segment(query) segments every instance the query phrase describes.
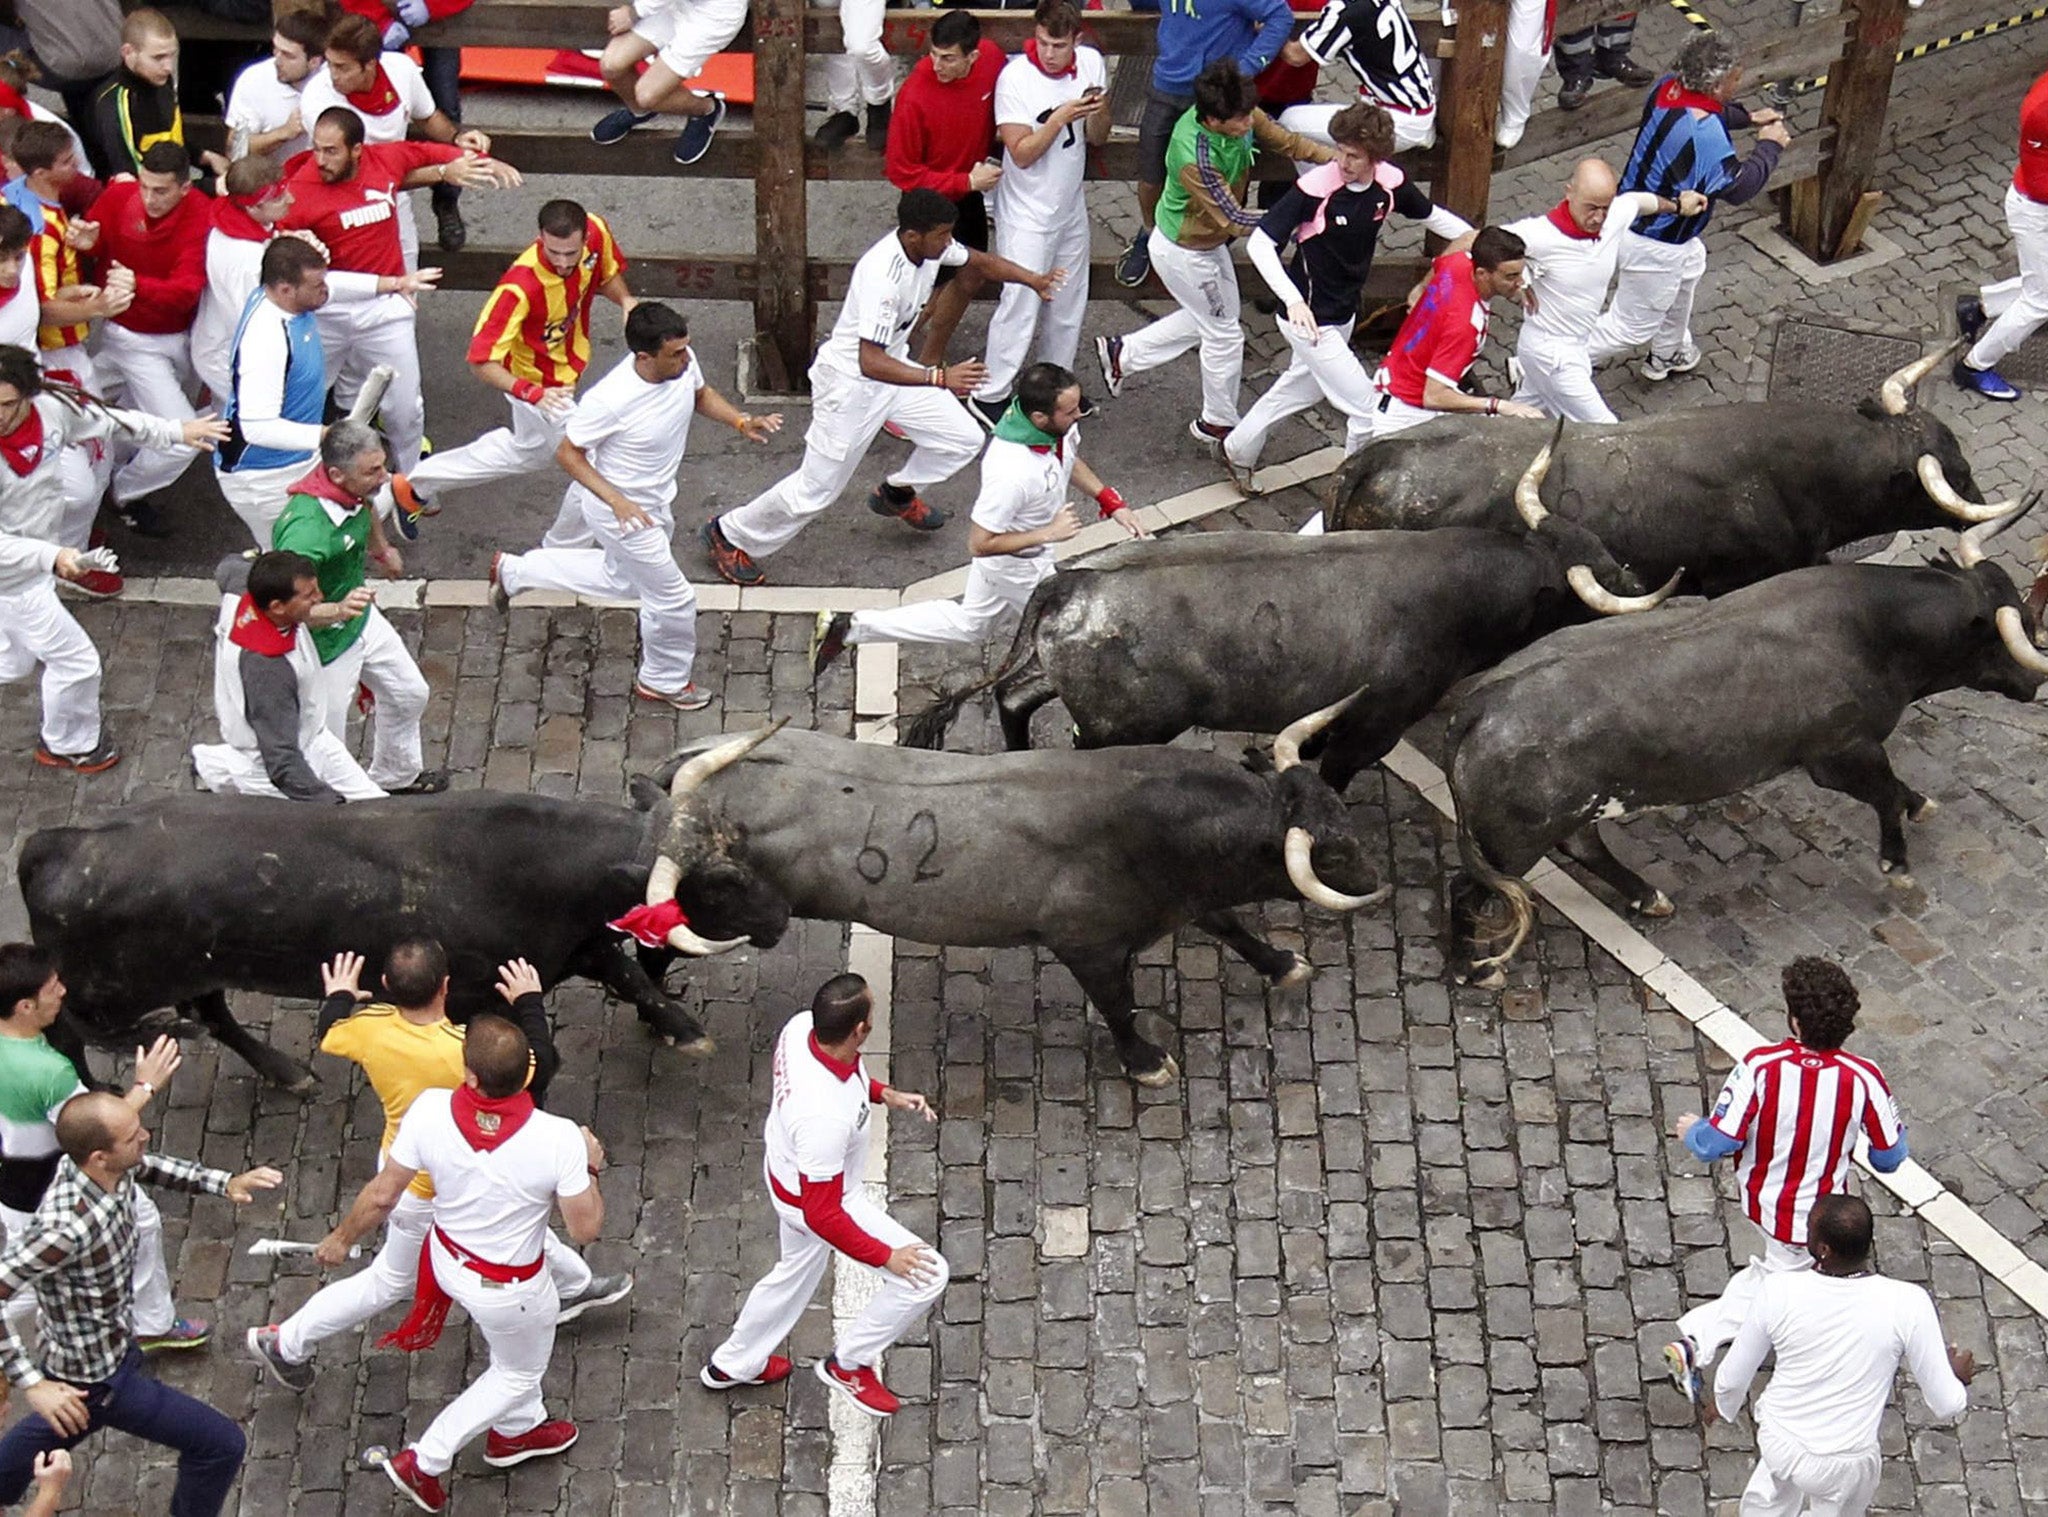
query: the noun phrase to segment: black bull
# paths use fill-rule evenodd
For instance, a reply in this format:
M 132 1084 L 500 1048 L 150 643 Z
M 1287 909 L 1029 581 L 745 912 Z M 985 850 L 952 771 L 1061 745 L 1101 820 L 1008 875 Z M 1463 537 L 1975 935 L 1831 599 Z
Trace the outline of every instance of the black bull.
M 1523 874 L 1559 844 L 1645 914 L 1668 914 L 1670 902 L 1614 858 L 1598 834 L 1595 819 L 1649 808 L 1703 803 L 1800 767 L 1817 783 L 1870 804 L 1879 816 L 1881 868 L 1903 880 L 1907 864 L 1902 819 L 1926 815 L 1931 805 L 1895 777 L 1883 746 L 1908 705 L 1959 686 L 2030 700 L 2047 672 L 2005 571 L 1981 561 L 1974 533 L 1964 539 L 1963 566 L 1832 565 L 1798 571 L 1696 607 L 1561 632 L 1482 677 L 1455 706 L 1445 739 L 1461 857 L 1470 876 L 1454 893 L 1454 963 L 1489 984 L 1523 943 L 1534 916 Z
M 2011 503 L 1976 504 L 1971 470 L 1952 431 L 1935 416 L 1905 409 L 1903 382 L 1917 378 L 1918 364 L 1887 381 L 1883 400 L 1856 407 L 1777 403 L 1741 403 L 1686 410 L 1601 426 L 1509 418 L 1448 418 L 1374 444 L 1349 459 L 1334 488 L 1331 526 L 1347 530 L 1511 525 L 1515 519 L 1514 487 L 1544 442 L 1561 431 L 1541 493 L 1543 505 L 1587 529 L 1648 584 L 1658 584 L 1682 569 L 1681 591 L 1715 596 L 1793 569 L 1820 564 L 1831 550 L 1879 534 L 1971 525 L 2003 515 Z
M 1556 628 L 1597 614 L 1644 610 L 1654 604 L 1583 529 L 1538 511 L 1533 529 L 1516 519 L 1511 530 L 1355 533 L 1318 537 L 1242 531 L 1122 545 L 1049 578 L 1031 596 L 1009 654 L 994 675 L 943 696 L 906 727 L 905 746 L 937 748 L 963 702 L 993 685 L 1007 748 L 1028 749 L 1032 713 L 1055 697 L 1065 703 L 1081 748 L 1167 742 L 1193 727 L 1269 733 L 1358 692 L 1323 735 L 1321 774 L 1341 794 L 1359 770 L 1377 762 L 1456 682 Z

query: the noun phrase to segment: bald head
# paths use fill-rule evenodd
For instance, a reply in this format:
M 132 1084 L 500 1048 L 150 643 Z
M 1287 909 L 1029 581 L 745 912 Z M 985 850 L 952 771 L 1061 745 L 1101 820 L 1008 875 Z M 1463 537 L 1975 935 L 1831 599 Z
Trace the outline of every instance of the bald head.
M 1600 232 L 1618 189 L 1618 177 L 1615 170 L 1601 158 L 1593 157 L 1580 160 L 1566 185 L 1565 199 L 1573 218 L 1582 230 L 1591 233 Z
M 133 1145 L 136 1157 L 113 1164 L 115 1174 L 131 1167 L 140 1153 L 140 1145 L 133 1141 L 141 1125 L 131 1107 L 121 1098 L 109 1092 L 86 1092 L 73 1097 L 60 1108 L 55 1121 L 55 1136 L 66 1155 L 83 1168 L 95 1154 L 115 1156 L 117 1160 Z

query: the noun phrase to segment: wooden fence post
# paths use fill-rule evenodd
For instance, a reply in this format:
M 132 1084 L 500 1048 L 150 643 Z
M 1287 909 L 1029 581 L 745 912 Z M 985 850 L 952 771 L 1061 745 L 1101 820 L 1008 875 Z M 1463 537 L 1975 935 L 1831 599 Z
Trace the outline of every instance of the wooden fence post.
M 779 393 L 797 393 L 803 388 L 812 352 L 816 316 L 809 281 L 805 163 L 805 0 L 754 0 L 756 267 L 753 307 L 762 382 Z
M 1822 163 L 1817 177 L 1792 185 L 1786 204 L 1786 230 L 1807 255 L 1824 262 L 1855 253 L 1880 197 L 1869 189 L 1883 137 L 1896 56 L 1906 23 L 1907 0 L 1853 0 L 1854 16 L 1842 56 L 1829 70 L 1818 130 L 1835 129 L 1833 154 Z
M 1432 199 L 1477 226 L 1485 223 L 1495 152 L 1494 131 L 1498 116 L 1507 38 L 1509 0 L 1459 0 L 1454 54 L 1445 67 L 1437 130 L 1446 155 L 1443 177 L 1432 186 Z

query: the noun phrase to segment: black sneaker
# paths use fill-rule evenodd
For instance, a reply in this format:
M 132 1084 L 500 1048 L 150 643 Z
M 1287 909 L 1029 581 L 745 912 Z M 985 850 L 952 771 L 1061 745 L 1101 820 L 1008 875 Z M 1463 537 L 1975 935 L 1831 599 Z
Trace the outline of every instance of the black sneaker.
M 1583 107 L 1593 88 L 1593 78 L 1589 75 L 1568 80 L 1561 86 L 1557 99 L 1558 108 L 1565 111 L 1575 111 Z
M 1602 55 L 1596 52 L 1595 69 L 1599 75 L 1628 87 L 1642 87 L 1651 84 L 1657 76 L 1653 71 L 1635 62 L 1629 54 L 1624 53 L 1614 56 Z
M 112 740 L 103 736 L 99 745 L 89 753 L 77 755 L 57 755 L 40 742 L 34 752 L 34 760 L 38 765 L 69 770 L 86 775 L 97 774 L 111 768 L 119 762 L 122 754 Z
M 279 1343 L 280 1329 L 273 1325 L 247 1329 L 246 1342 L 251 1355 L 280 1385 L 292 1391 L 302 1393 L 310 1389 L 315 1379 L 315 1370 L 311 1362 L 293 1363 L 283 1357 Z
M 693 164 L 704 156 L 727 112 L 724 95 L 714 92 L 710 96 L 714 104 L 709 112 L 690 118 L 677 140 L 673 155 L 675 163 L 686 166 Z
M 1120 337 L 1097 337 L 1096 342 L 1096 351 L 1100 368 L 1108 395 L 1112 398 L 1118 398 L 1125 382 L 1120 360 L 1124 340 Z
M 389 789 L 387 793 L 394 796 L 439 794 L 446 791 L 450 784 L 450 775 L 446 769 L 423 770 L 409 785 Z
M 630 1273 L 607 1275 L 593 1275 L 585 1288 L 574 1296 L 561 1298 L 556 1321 L 558 1326 L 574 1320 L 589 1309 L 613 1304 L 624 1298 L 633 1288 L 635 1277 Z
M 869 149 L 878 154 L 885 153 L 892 114 L 892 103 L 885 102 L 867 107 L 866 143 Z
M 1151 268 L 1148 240 L 1150 232 L 1143 229 L 1116 262 L 1114 274 L 1117 284 L 1132 288 L 1142 285 L 1150 274 Z
M 851 614 L 846 612 L 831 612 L 821 611 L 817 615 L 811 642 L 811 663 L 815 680 L 844 652 L 851 627 Z
M 931 507 L 913 492 L 907 502 L 896 497 L 888 485 L 878 485 L 868 498 L 868 510 L 878 515 L 893 517 L 920 531 L 937 531 L 949 521 L 949 514 L 938 508 Z
M 1001 420 L 1009 405 L 1008 399 L 997 401 L 985 401 L 978 397 L 969 396 L 964 403 L 971 417 L 987 432 L 992 433 Z
M 461 251 L 467 240 L 467 228 L 457 204 L 441 204 L 434 207 L 437 224 L 437 242 L 442 251 L 452 254 Z
M 116 505 L 116 513 L 128 530 L 139 536 L 155 539 L 164 539 L 173 535 L 173 531 L 164 518 L 164 513 L 147 496 L 136 500 Z
M 814 135 L 812 144 L 827 150 L 836 150 L 848 142 L 860 131 L 860 123 L 853 113 L 844 111 L 830 113 Z
M 589 135 L 592 141 L 601 145 L 613 145 L 623 140 L 636 127 L 654 119 L 655 112 L 639 112 L 627 107 L 621 107 L 610 112 L 591 128 Z
M 1987 321 L 1987 315 L 1977 294 L 1965 294 L 1957 297 L 1955 304 L 1955 312 L 1958 329 L 1964 340 L 1974 344 Z
M 1102 408 L 1098 402 L 1084 392 L 1081 398 L 1077 414 L 1078 418 L 1082 420 L 1090 419 L 1101 413 Z
M 710 557 L 715 571 L 727 582 L 744 588 L 765 583 L 765 575 L 748 553 L 731 544 L 720 529 L 717 519 L 713 518 L 700 529 L 699 538 Z

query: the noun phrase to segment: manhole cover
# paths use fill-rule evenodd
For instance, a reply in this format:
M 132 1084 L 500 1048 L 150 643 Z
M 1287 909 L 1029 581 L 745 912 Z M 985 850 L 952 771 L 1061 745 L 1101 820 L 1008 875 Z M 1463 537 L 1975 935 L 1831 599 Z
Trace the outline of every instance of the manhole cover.
M 1866 398 L 1875 397 L 1883 380 L 1900 368 L 1922 356 L 1922 343 L 1916 338 L 1870 334 L 1791 318 L 1781 323 L 1774 343 L 1768 398 L 1851 406 Z
M 2048 335 L 2037 334 L 1997 364 L 2000 374 L 2017 385 L 2032 387 L 2048 386 Z

